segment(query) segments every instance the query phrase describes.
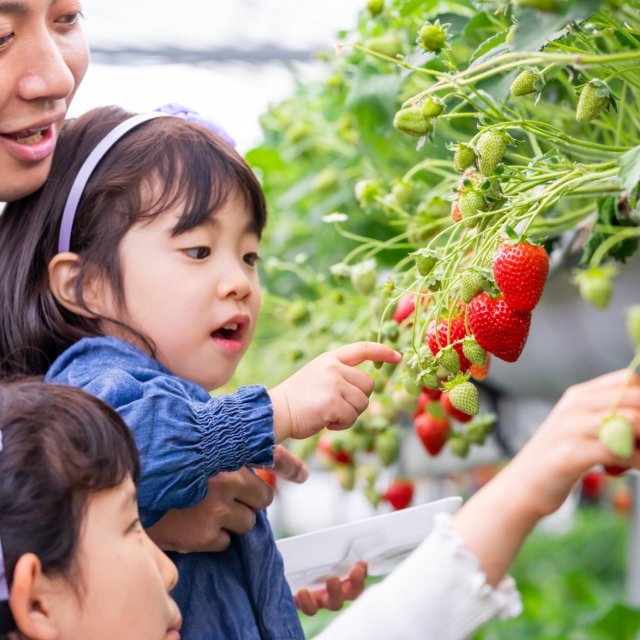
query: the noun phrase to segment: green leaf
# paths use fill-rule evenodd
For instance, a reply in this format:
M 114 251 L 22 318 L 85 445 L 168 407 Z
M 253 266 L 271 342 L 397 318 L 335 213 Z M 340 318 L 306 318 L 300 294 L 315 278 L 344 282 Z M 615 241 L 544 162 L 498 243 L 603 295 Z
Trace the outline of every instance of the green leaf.
M 617 200 L 614 196 L 598 200 L 598 214 L 597 221 L 594 228 L 598 225 L 611 226 L 623 228 L 624 227 L 637 226 L 630 220 L 621 219 L 618 215 Z M 603 257 L 603 263 L 607 258 L 611 258 L 623 263 L 634 254 L 638 247 L 639 241 L 633 238 L 629 238 L 618 243 Z M 594 253 L 602 242 L 609 238 L 611 234 L 606 234 L 596 231 L 592 231 L 586 241 L 581 259 L 581 264 L 588 264 Z
M 511 50 L 511 45 L 506 42 L 508 31 L 507 29 L 488 38 L 480 45 L 476 49 L 471 56 L 470 61 L 473 64 L 479 64 Z
M 514 50 L 527 51 L 536 51 L 540 49 L 548 42 L 553 41 L 564 35 L 565 28 L 572 22 L 586 19 L 598 10 L 602 4 L 602 0 L 575 0 L 566 3 L 556 12 L 543 12 L 530 9 L 522 9 L 516 13 L 518 24 L 513 44 Z
M 618 160 L 620 171 L 619 175 L 625 190 L 630 196 L 634 191 L 640 181 L 640 146 L 637 146 L 621 156 Z

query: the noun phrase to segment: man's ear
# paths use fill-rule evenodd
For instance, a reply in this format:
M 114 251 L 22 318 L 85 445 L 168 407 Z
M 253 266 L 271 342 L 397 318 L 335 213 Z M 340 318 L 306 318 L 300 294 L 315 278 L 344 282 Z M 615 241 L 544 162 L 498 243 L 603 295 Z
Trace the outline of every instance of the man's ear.
M 104 301 L 102 284 L 97 277 L 86 278 L 82 284 L 82 305 L 77 298 L 77 285 L 81 270 L 81 259 L 77 254 L 69 252 L 56 254 L 48 264 L 49 284 L 50 290 L 60 305 L 75 314 L 90 318 L 94 318 L 103 312 L 102 306 Z
M 39 558 L 34 553 L 27 553 L 20 557 L 15 567 L 10 596 L 10 608 L 19 631 L 30 640 L 57 640 L 60 636 L 56 623 L 54 597 L 55 590 L 50 583 L 49 579 L 43 574 Z

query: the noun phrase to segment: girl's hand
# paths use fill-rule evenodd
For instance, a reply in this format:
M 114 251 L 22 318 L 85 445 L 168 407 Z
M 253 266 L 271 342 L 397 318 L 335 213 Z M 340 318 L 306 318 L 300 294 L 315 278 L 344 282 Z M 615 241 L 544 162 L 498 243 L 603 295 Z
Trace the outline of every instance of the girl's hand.
M 399 353 L 384 345 L 373 342 L 359 342 L 340 347 L 319 356 L 269 392 L 273 405 L 275 436 L 278 443 L 289 437 L 303 439 L 313 435 L 325 427 L 340 430 L 350 427 L 367 406 L 375 384 L 371 376 L 355 367 L 368 360 L 396 363 L 402 358 Z
M 327 609 L 333 611 L 337 611 L 341 609 L 345 601 L 355 599 L 364 591 L 367 574 L 367 565 L 363 562 L 357 562 L 346 579 L 341 580 L 337 577 L 328 578 L 324 588 L 312 591 L 305 589 L 300 590 L 295 596 L 296 605 L 300 611 L 309 616 L 315 615 L 319 609 Z
M 596 464 L 625 466 L 640 468 L 640 454 L 638 450 L 628 461 L 617 458 L 602 445 L 597 434 L 599 424 L 607 417 L 618 400 L 617 413 L 629 419 L 637 438 L 640 438 L 640 378 L 625 369 L 573 386 L 567 390 L 543 424 L 510 463 L 488 483 L 472 496 L 454 517 L 453 526 L 479 561 L 489 584 L 496 585 L 505 574 L 524 541 L 539 520 L 560 507 L 582 474 Z M 628 379 L 629 384 L 622 396 L 621 391 Z
M 636 435 L 640 440 L 640 376 L 626 369 L 610 373 L 571 387 L 567 390 L 539 429 L 510 465 L 522 476 L 522 483 L 536 503 L 540 516 L 547 515 L 559 508 L 580 476 L 590 468 L 598 464 L 640 468 L 640 450 L 628 460 L 617 458 L 602 445 L 597 434 L 598 426 L 611 412 L 627 380 L 629 383 L 617 406 L 617 413 L 629 419 Z

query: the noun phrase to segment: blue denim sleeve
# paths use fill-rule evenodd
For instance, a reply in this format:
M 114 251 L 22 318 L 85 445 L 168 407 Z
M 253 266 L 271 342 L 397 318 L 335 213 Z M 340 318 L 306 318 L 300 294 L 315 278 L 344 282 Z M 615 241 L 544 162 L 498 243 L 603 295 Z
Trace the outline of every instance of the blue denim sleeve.
M 158 376 L 140 383 L 129 372 L 111 369 L 90 381 L 83 389 L 111 404 L 123 418 L 133 432 L 141 458 L 141 480 L 138 487 L 138 502 L 144 527 L 152 526 L 168 509 L 193 507 L 206 496 L 209 478 L 222 471 L 234 471 L 247 464 L 266 465 L 273 463 L 274 438 L 272 405 L 266 389 L 258 385 L 242 387 L 232 395 L 206 396 L 206 400 L 194 400 L 179 377 Z

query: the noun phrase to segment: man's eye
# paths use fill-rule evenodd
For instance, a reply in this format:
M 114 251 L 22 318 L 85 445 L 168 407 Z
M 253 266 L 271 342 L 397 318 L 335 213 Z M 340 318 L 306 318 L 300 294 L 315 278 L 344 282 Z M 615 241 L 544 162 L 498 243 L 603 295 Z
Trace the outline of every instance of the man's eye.
M 256 253 L 247 253 L 249 254 L 245 254 L 244 258 L 243 258 L 246 264 L 250 266 L 255 266 L 260 259 L 259 255 Z
M 13 32 L 0 37 L 0 50 L 1 50 L 7 47 L 13 38 L 14 36 Z
M 187 255 L 192 258 L 198 260 L 202 260 L 207 258 L 212 253 L 208 247 L 194 247 L 190 248 L 184 250 Z
M 80 11 L 76 13 L 73 13 L 65 15 L 57 19 L 56 23 L 65 25 L 70 26 L 77 24 L 79 20 L 83 15 Z

